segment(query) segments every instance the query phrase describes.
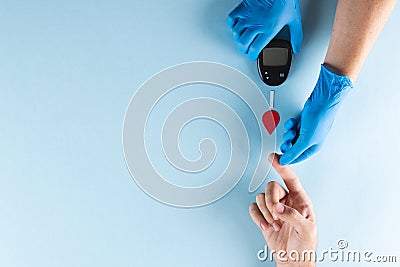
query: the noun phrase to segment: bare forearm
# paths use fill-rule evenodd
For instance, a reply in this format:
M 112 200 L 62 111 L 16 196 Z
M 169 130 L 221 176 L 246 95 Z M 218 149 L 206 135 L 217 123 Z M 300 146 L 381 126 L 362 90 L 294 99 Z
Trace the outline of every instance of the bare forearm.
M 338 74 L 347 75 L 354 83 L 364 62 L 369 52 L 390 15 L 397 0 L 339 0 L 337 6 L 334 24 L 327 54 L 324 62 L 327 67 Z

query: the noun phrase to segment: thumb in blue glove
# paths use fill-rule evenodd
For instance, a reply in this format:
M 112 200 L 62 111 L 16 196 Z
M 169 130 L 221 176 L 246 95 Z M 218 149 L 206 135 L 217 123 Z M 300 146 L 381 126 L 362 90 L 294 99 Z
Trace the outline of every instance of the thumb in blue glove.
M 342 100 L 353 86 L 351 80 L 346 76 L 338 75 L 330 71 L 323 65 L 321 65 L 320 75 L 317 83 L 312 93 L 305 104 L 298 121 L 292 118 L 287 121 L 284 126 L 286 130 L 283 136 L 283 143 L 280 148 L 283 154 L 280 159 L 280 165 L 294 164 L 302 161 L 319 151 L 334 121 L 337 112 L 340 106 Z
M 232 30 L 234 39 L 237 43 L 238 50 L 243 54 L 247 54 L 252 61 L 256 60 L 261 51 L 286 25 L 289 27 L 291 43 L 293 51 L 296 55 L 299 51 L 303 36 L 300 9 L 298 0 L 244 0 L 228 15 L 228 25 Z

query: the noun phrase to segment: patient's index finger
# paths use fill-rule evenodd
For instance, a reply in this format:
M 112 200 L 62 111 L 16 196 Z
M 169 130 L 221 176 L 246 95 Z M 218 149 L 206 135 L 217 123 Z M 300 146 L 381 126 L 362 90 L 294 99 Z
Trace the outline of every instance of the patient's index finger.
M 304 191 L 299 179 L 296 174 L 288 165 L 282 166 L 279 162 L 280 157 L 277 153 L 273 153 L 269 155 L 269 158 L 272 164 L 272 166 L 282 178 L 289 191 L 290 192 L 294 193 L 295 192 L 299 192 Z

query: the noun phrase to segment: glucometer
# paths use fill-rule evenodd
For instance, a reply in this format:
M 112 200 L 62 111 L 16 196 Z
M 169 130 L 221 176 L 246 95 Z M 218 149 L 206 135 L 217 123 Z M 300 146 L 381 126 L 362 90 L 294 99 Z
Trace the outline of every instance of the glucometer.
M 292 47 L 288 37 L 291 37 L 287 27 L 284 27 L 279 33 L 271 42 L 266 45 L 260 53 L 257 60 L 258 71 L 260 76 L 264 83 L 271 86 L 277 86 L 282 84 L 286 79 L 289 73 L 290 68 L 292 60 Z

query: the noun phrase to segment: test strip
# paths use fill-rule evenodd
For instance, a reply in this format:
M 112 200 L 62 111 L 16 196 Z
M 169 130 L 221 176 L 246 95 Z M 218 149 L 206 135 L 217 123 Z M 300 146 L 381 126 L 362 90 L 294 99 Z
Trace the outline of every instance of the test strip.
M 270 90 L 269 97 L 269 105 L 272 110 L 274 107 L 274 102 L 275 90 Z

